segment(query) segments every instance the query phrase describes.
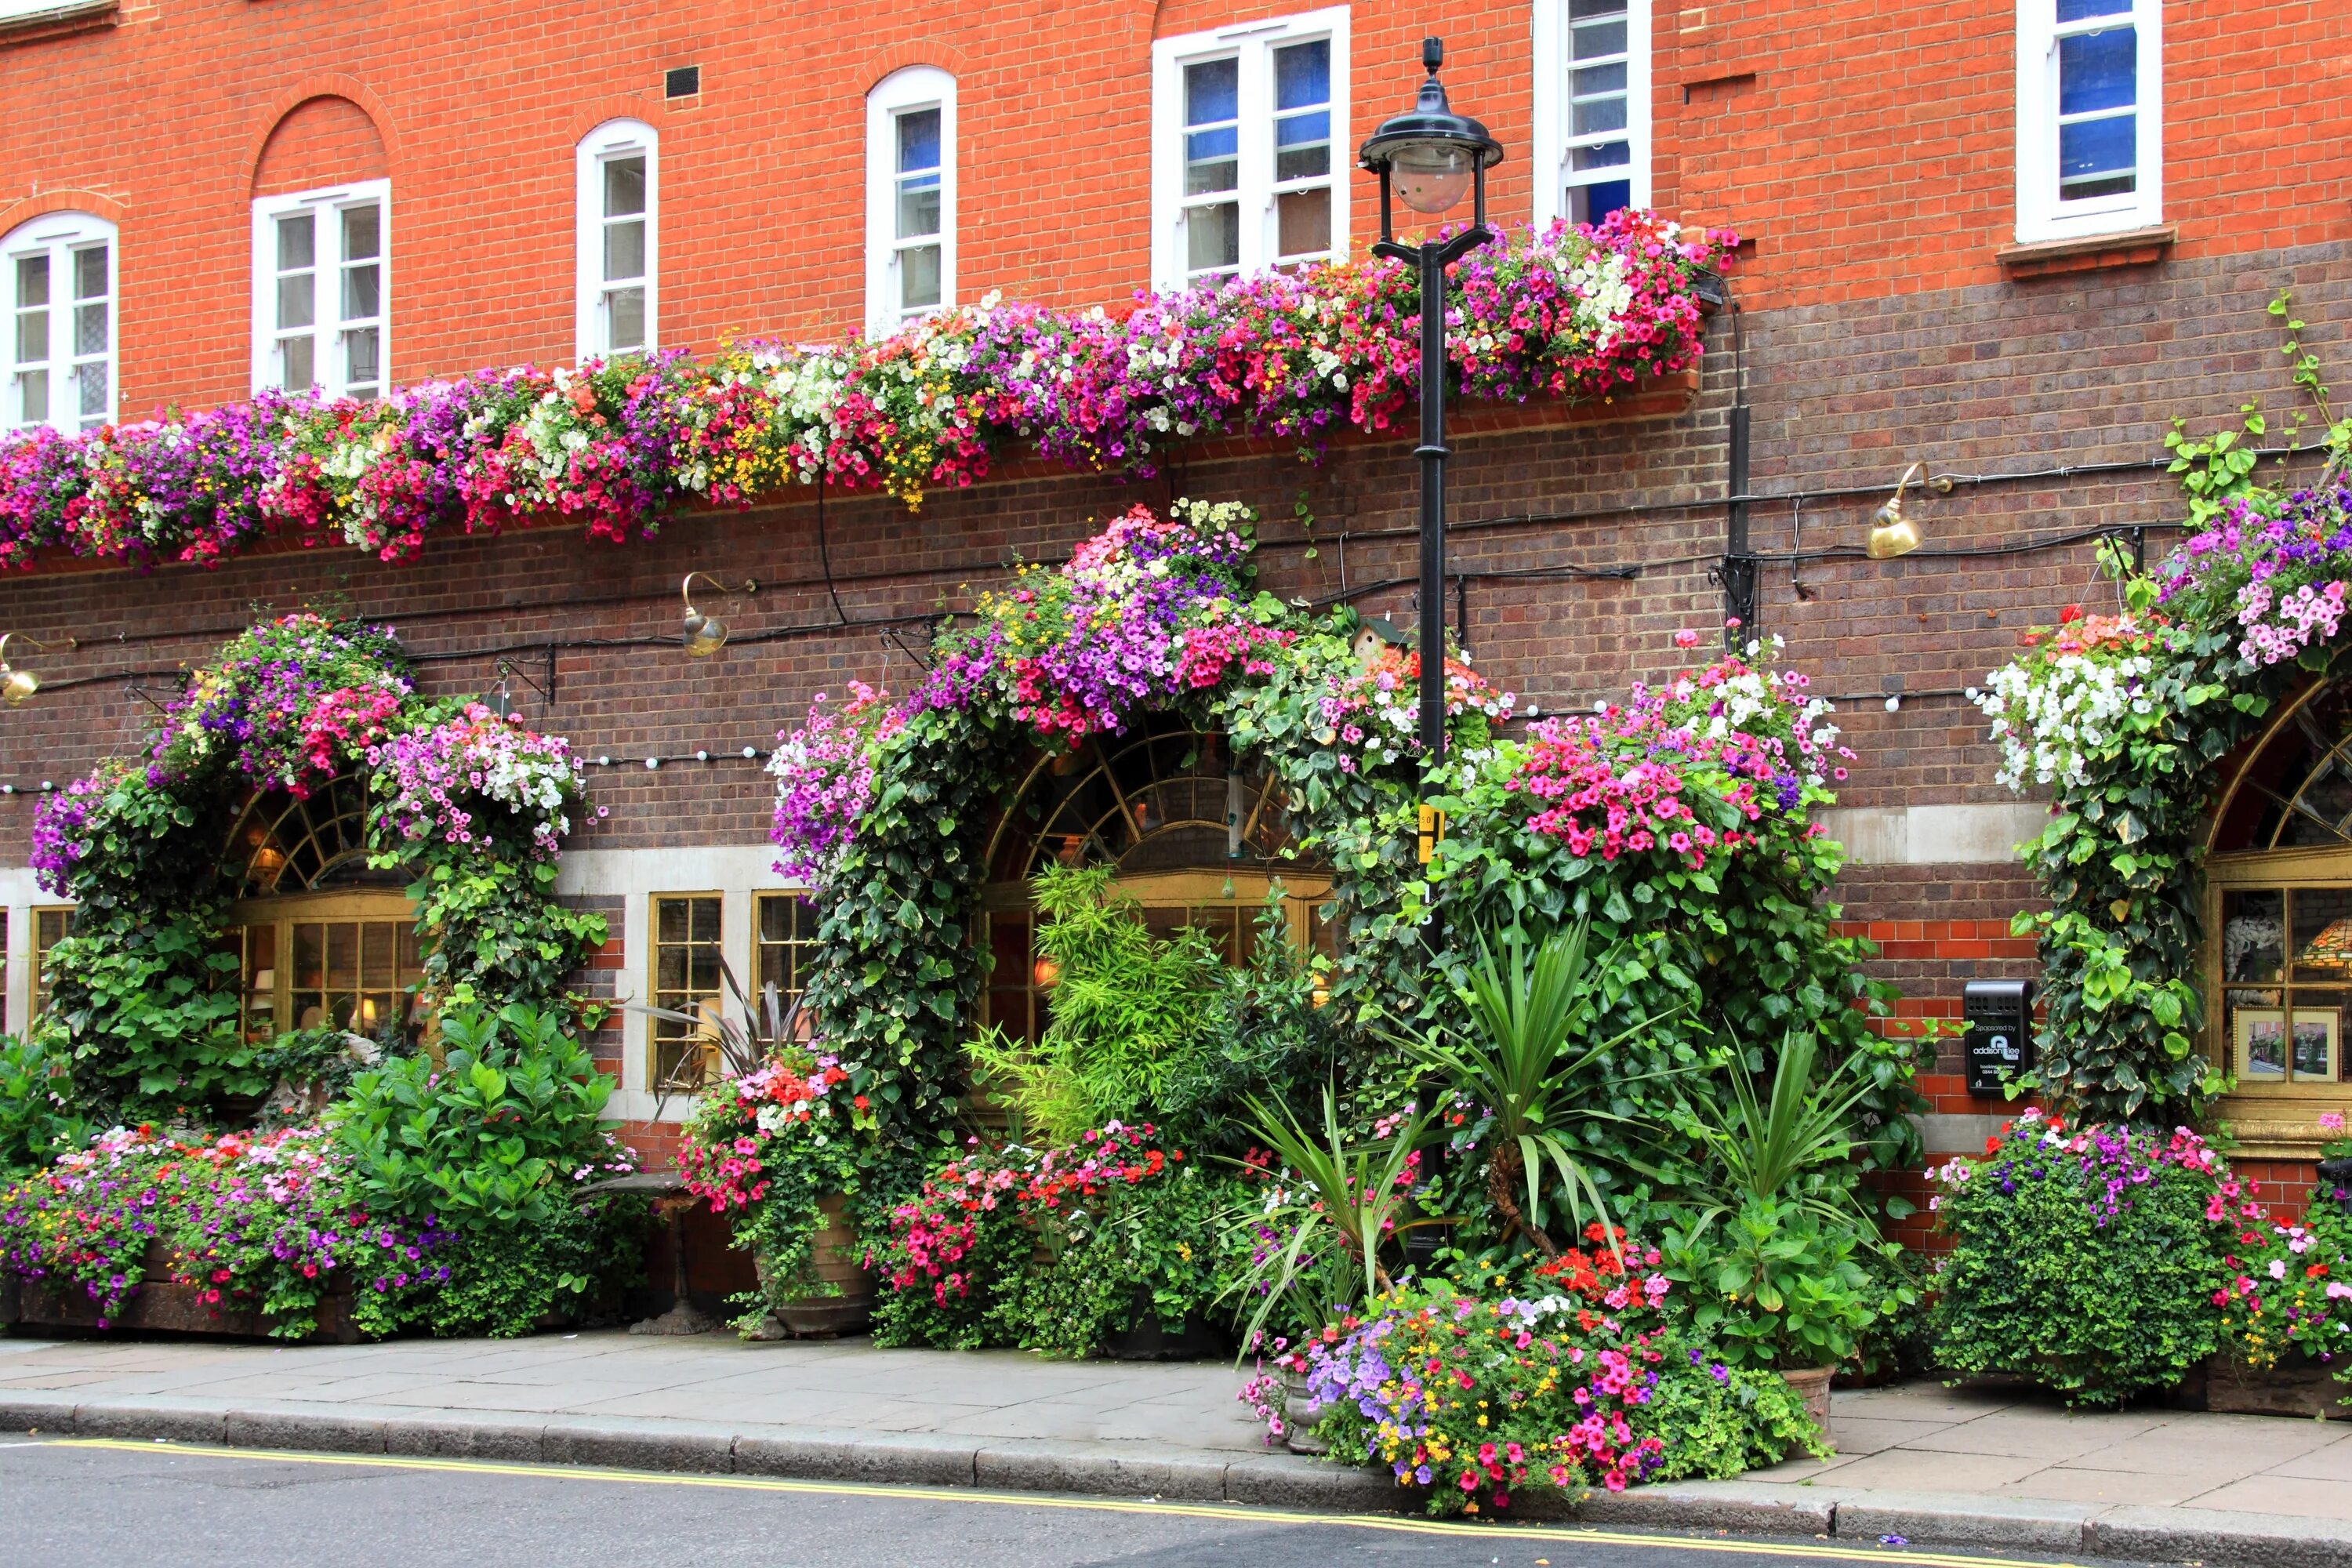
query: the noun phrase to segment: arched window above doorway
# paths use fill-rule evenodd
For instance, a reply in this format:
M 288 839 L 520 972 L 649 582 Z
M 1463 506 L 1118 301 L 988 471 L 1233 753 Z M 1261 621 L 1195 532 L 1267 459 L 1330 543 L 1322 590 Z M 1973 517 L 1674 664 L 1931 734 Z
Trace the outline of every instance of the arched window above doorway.
M 346 773 L 299 797 L 281 789 L 257 793 L 238 816 L 225 844 L 224 870 L 239 893 L 228 921 L 239 960 L 242 1027 L 247 1039 L 264 1043 L 289 1030 L 331 1026 L 374 1037 L 413 1031 L 413 989 L 422 973 L 422 958 L 404 870 L 369 867 L 366 852 L 364 780 Z
M 2283 1152 L 2315 1137 L 2318 1112 L 2352 1107 L 2352 1064 L 2346 1047 L 2352 1032 L 2352 684 L 2315 684 L 2286 703 L 2225 784 L 2213 816 L 2207 858 L 2208 1047 L 2214 1059 L 2237 1080 L 2226 1110 L 2245 1144 Z
M 1094 736 L 1073 752 L 1039 759 L 1026 774 L 990 842 L 990 883 L 982 894 L 982 935 L 994 959 L 982 1020 L 1032 1039 L 1043 1030 L 1045 1005 L 1034 973 L 1030 879 L 1048 864 L 1111 865 L 1121 890 L 1142 906 L 1146 924 L 1163 936 L 1186 926 L 1207 931 L 1234 964 L 1246 962 L 1274 885 L 1281 882 L 1283 920 L 1292 942 L 1329 949 L 1332 938 L 1320 911 L 1330 887 L 1327 868 L 1286 855 L 1293 840 L 1288 811 L 1271 775 L 1239 766 L 1224 736 L 1194 731 L 1176 718 L 1161 715 L 1144 720 L 1123 736 Z

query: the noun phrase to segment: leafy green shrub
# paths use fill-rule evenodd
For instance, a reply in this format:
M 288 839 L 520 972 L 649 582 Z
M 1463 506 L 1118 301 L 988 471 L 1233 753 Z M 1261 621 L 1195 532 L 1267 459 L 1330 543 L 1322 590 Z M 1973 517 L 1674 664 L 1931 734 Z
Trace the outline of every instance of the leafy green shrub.
M 1980 1159 L 1958 1159 L 1936 1171 L 1937 1222 L 1955 1244 L 1939 1274 L 1930 1328 L 1937 1365 L 1954 1377 L 2004 1372 L 2037 1382 L 2076 1404 L 2116 1404 L 2145 1390 L 2169 1386 L 2216 1348 L 2221 1322 L 2212 1302 L 2228 1278 L 2222 1255 L 2234 1236 L 2221 1187 L 2226 1173 L 2218 1157 L 2194 1134 L 2093 1128 L 2075 1131 L 2030 1111 L 2008 1127 Z
M 45 1168 L 58 1156 L 82 1147 L 95 1129 L 78 1112 L 69 1058 L 56 1048 L 57 1041 L 37 1031 L 27 1036 L 0 1036 L 0 1182 Z
M 1880 1240 L 1865 1221 L 1822 1214 L 1793 1199 L 1749 1195 L 1715 1222 L 1665 1232 L 1666 1276 L 1683 1286 L 1693 1305 L 1692 1328 L 1716 1344 L 1724 1360 L 1736 1365 L 1791 1370 L 1840 1365 L 1855 1358 L 1864 1337 L 1916 1304 L 1917 1296 L 1900 1270 L 1896 1249 Z
M 438 1225 L 457 1236 L 449 1258 L 454 1279 L 423 1320 L 436 1332 L 524 1333 L 551 1313 L 581 1309 L 614 1280 L 609 1270 L 624 1262 L 643 1215 L 643 1203 L 579 1198 L 574 1189 L 599 1176 L 635 1169 L 626 1152 L 597 1121 L 614 1086 L 570 1032 L 563 1014 L 511 1005 L 495 1013 L 459 1008 L 440 1016 L 443 1064 L 424 1056 L 398 1058 L 358 1075 L 328 1116 L 337 1142 L 352 1159 L 352 1189 L 376 1212 Z
M 1001 1085 L 1025 1121 L 1056 1142 L 1070 1142 L 1114 1120 L 1156 1115 L 1160 1099 L 1174 1079 L 1193 1076 L 1188 1062 L 1205 1037 L 1222 960 L 1204 934 L 1190 927 L 1163 941 L 1145 928 L 1139 905 L 1113 887 L 1114 867 L 1047 867 L 1033 881 L 1039 917 L 1035 945 L 1044 962 L 1058 967 L 1050 1023 L 1034 1048 L 989 1030 L 972 1044 L 971 1058 L 989 1081 Z
M 1636 1433 L 1657 1437 L 1664 1446 L 1664 1458 L 1650 1479 L 1660 1482 L 1692 1478 L 1728 1479 L 1748 1470 L 1774 1465 L 1801 1452 L 1826 1458 L 1830 1450 L 1806 1412 L 1802 1397 L 1774 1372 L 1754 1366 L 1731 1364 L 1716 1357 L 1713 1345 L 1685 1331 L 1664 1336 L 1659 1342 L 1664 1352 L 1649 1399 L 1631 1418 Z

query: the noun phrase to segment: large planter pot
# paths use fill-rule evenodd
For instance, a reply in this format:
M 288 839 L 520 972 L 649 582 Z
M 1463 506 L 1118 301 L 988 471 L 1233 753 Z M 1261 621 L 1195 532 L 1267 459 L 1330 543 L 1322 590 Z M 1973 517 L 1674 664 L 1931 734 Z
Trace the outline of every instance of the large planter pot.
M 1835 1440 L 1832 1424 L 1831 1383 L 1835 1370 L 1832 1366 L 1808 1369 L 1782 1370 L 1780 1375 L 1803 1403 L 1807 1414 L 1820 1431 L 1825 1442 L 1834 1448 Z
M 2270 1368 L 2253 1368 L 2224 1352 L 2210 1357 L 2182 1384 L 2179 1404 L 2219 1413 L 2265 1415 L 2352 1421 L 2352 1406 L 2341 1403 L 2352 1390 L 2336 1381 L 2332 1366 L 2307 1360 L 2299 1353 L 2289 1353 Z
M 870 1323 L 876 1295 L 872 1276 L 862 1265 L 863 1253 L 844 1197 L 835 1194 L 820 1201 L 821 1224 L 812 1244 L 811 1269 L 824 1288 L 824 1291 L 774 1301 L 771 1316 L 783 1331 L 796 1337 L 828 1338 L 862 1331 Z M 754 1263 L 763 1294 L 767 1293 L 772 1278 L 768 1258 L 758 1257 Z
M 1286 1369 L 1283 1372 L 1284 1412 L 1286 1447 L 1293 1453 L 1318 1457 L 1328 1451 L 1328 1444 L 1311 1431 L 1313 1424 L 1324 1412 L 1323 1408 L 1309 1409 L 1310 1399 L 1306 1376 L 1301 1373 Z

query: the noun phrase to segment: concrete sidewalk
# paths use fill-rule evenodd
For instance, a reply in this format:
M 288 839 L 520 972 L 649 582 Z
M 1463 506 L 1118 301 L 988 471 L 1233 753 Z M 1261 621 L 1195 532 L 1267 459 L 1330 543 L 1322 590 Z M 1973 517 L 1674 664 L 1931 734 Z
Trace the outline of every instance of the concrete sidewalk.
M 586 1331 L 517 1342 L 409 1341 L 352 1347 L 0 1338 L 0 1429 L 376 1453 L 384 1452 L 1193 1499 L 1325 1510 L 1394 1508 L 1400 1498 L 1385 1479 L 1268 1451 L 1234 1394 L 1241 1377 L 1226 1365 L 1047 1362 L 1014 1352 L 880 1351 L 863 1341 L 748 1344 L 718 1336 L 667 1341 Z M 1680 1484 L 1590 1498 L 1575 1510 L 1579 1521 L 1962 1544 L 2137 1561 L 2352 1568 L 2352 1424 L 2153 1411 L 2081 1415 L 2012 1391 L 1916 1384 L 1836 1394 L 1837 1458 L 1787 1464 L 1736 1482 Z

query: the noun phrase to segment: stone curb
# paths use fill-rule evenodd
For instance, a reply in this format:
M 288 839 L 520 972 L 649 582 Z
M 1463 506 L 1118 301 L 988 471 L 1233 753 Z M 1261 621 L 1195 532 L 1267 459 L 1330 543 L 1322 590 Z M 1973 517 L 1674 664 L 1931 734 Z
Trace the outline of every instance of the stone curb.
M 79 1399 L 69 1391 L 0 1390 L 0 1430 L 265 1448 L 485 1459 L 882 1484 L 950 1486 L 1204 1501 L 1339 1512 L 1391 1512 L 1416 1500 L 1380 1475 L 1276 1452 L 1244 1455 L 1119 1444 L 760 1426 L 681 1420 L 522 1415 L 283 1401 L 234 1402 L 156 1395 Z M 2108 1506 L 2005 1498 L 1734 1480 L 1677 1483 L 1582 1497 L 1574 1507 L 1540 1510 L 1583 1525 L 1833 1538 L 2067 1553 L 2139 1561 L 2199 1562 L 2210 1568 L 2352 1568 L 2352 1522 L 2173 1507 Z

